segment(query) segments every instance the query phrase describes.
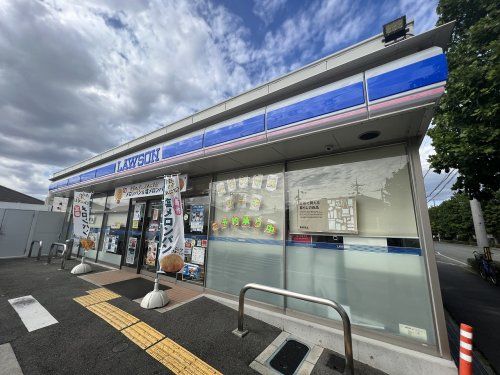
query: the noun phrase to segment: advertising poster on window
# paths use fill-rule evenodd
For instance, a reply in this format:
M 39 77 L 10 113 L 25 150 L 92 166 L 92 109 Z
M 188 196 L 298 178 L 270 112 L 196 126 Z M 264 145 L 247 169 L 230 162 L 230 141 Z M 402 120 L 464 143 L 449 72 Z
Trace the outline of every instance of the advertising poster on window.
M 135 256 L 137 245 L 137 238 L 135 237 L 130 237 L 129 240 L 127 248 L 126 264 L 134 264 Z
M 150 266 L 154 266 L 156 261 L 157 249 L 157 245 L 158 245 L 157 241 L 151 240 L 147 242 L 147 249 L 146 264 Z
M 191 262 L 198 265 L 204 265 L 205 251 L 206 250 L 202 247 L 193 247 L 192 251 Z
M 60 197 L 54 197 L 52 205 L 52 211 L 55 212 L 61 212 L 65 213 L 67 209 L 68 203 L 68 198 Z
M 74 236 L 78 238 L 88 238 L 90 231 L 89 219 L 90 215 L 90 205 L 91 197 L 92 193 L 84 192 L 79 192 L 75 191 L 74 195 L 73 210 L 73 228 Z
M 203 232 L 204 222 L 204 206 L 202 205 L 192 205 L 191 207 L 190 220 L 190 224 L 191 232 Z
M 162 217 L 161 239 L 159 259 L 160 271 L 170 273 L 174 273 L 180 271 L 184 265 L 184 247 L 185 243 L 184 234 L 183 214 L 178 175 L 166 176 L 165 180 Z
M 356 202 L 355 197 L 340 197 L 338 198 L 324 198 L 307 201 L 302 201 L 298 203 L 298 226 L 301 231 L 323 233 L 335 233 L 358 234 L 357 223 Z

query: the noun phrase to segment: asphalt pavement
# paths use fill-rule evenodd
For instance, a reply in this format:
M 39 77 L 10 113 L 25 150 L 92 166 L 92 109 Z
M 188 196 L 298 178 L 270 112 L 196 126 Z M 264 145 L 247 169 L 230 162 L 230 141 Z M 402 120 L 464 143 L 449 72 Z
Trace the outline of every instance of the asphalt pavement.
M 473 246 L 440 242 L 434 242 L 436 254 L 441 256 L 443 261 L 449 261 L 453 263 L 459 263 L 457 264 L 467 265 L 467 258 L 474 258 L 473 251 L 475 250 L 481 253 L 484 251 L 476 246 Z M 497 248 L 492 248 L 491 250 L 493 259 L 500 261 L 500 250 Z
M 500 374 L 500 287 L 492 285 L 482 279 L 467 263 L 467 258 L 473 258 L 472 252 L 475 248 L 471 246 L 435 243 L 436 257 L 444 307 L 458 324 L 465 323 L 473 327 L 474 331 L 474 347 L 481 352 L 494 370 Z M 500 260 L 500 255 L 497 249 L 493 255 L 493 259 Z
M 250 331 L 243 340 L 231 333 L 237 323 L 237 311 L 202 296 L 163 313 L 144 309 L 136 302 L 116 294 L 103 302 L 97 300 L 100 292 L 112 293 L 71 274 L 69 270 L 77 262 L 71 261 L 66 270 L 59 270 L 60 259 L 49 265 L 30 259 L 2 259 L 0 263 L 0 374 L 5 374 L 8 367 L 2 357 L 2 349 L 8 349 L 25 375 L 38 374 L 167 374 L 178 373 L 176 364 L 189 357 L 184 363 L 191 363 L 189 370 L 196 372 L 193 364 L 202 362 L 223 374 L 229 375 L 258 374 L 249 366 L 280 334 L 281 330 L 249 316 L 245 317 L 245 327 Z M 42 328 L 30 331 L 23 318 L 12 306 L 12 300 L 31 295 L 36 303 L 55 319 L 55 323 L 42 324 Z M 325 349 L 314 369 L 314 374 L 336 373 L 332 358 L 341 356 Z M 383 373 L 356 361 L 355 368 L 360 375 L 382 375 Z M 165 360 L 165 353 L 183 353 L 175 356 L 175 361 Z M 146 343 L 153 335 L 166 336 Z M 93 264 L 94 272 L 107 270 Z M 45 323 L 32 314 L 29 320 Z M 148 355 L 152 348 L 158 351 L 158 356 Z M 86 306 L 81 298 L 95 300 Z M 126 334 L 124 327 L 135 329 Z M 8 375 L 16 375 L 10 369 Z

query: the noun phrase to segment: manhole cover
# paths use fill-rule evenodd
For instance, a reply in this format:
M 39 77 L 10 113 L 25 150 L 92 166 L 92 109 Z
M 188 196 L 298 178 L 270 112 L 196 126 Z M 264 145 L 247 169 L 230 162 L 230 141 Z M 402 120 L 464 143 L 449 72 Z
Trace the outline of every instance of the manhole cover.
M 298 367 L 305 357 L 309 350 L 307 346 L 295 340 L 288 340 L 282 347 L 274 356 L 269 363 L 271 367 L 282 374 L 286 375 L 290 375 L 294 374 Z
M 122 343 L 113 347 L 112 351 L 116 353 L 119 352 L 123 351 L 127 349 L 129 345 L 128 343 Z

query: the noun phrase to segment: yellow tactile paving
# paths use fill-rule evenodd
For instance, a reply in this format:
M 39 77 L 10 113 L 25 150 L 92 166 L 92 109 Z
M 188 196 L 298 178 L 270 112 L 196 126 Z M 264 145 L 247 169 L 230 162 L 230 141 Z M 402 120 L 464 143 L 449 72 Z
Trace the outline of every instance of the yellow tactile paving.
M 104 288 L 98 288 L 96 289 L 92 289 L 87 291 L 88 294 L 96 294 L 108 296 L 113 296 L 113 298 L 117 298 L 121 296 L 120 295 L 108 289 Z
M 165 338 L 145 351 L 146 352 L 176 374 L 188 375 L 192 374 L 194 375 L 217 374 L 221 374 L 221 373 L 194 355 L 184 348 L 168 338 Z
M 93 293 L 83 296 L 74 298 L 74 300 L 85 307 L 95 304 L 121 297 L 117 294 L 112 292 L 107 291 L 109 292 L 99 292 Z
M 102 302 L 100 303 L 91 305 L 86 307 L 91 311 L 100 317 L 115 328 L 121 330 L 130 326 L 135 323 L 139 322 L 139 319 L 128 313 L 106 302 Z
M 156 343 L 165 337 L 163 334 L 154 329 L 154 328 L 143 322 L 139 322 L 121 331 L 121 332 L 142 349 L 145 349 Z
M 167 338 L 161 333 L 132 315 L 104 301 L 112 300 L 121 296 L 105 288 L 100 288 L 87 291 L 88 295 L 74 298 L 74 300 L 82 305 L 128 337 L 132 341 L 141 348 L 146 350 L 147 353 L 169 369 L 175 374 L 180 375 L 222 375 L 221 373 L 187 350 L 173 341 Z

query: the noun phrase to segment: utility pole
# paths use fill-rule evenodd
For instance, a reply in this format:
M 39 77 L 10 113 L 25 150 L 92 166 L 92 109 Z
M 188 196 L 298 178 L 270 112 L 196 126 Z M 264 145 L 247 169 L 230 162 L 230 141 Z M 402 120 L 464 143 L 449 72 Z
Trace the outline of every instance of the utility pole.
M 470 200 L 470 204 L 476 237 L 477 245 L 480 249 L 484 248 L 489 246 L 484 220 L 483 214 L 480 202 L 476 198 Z

